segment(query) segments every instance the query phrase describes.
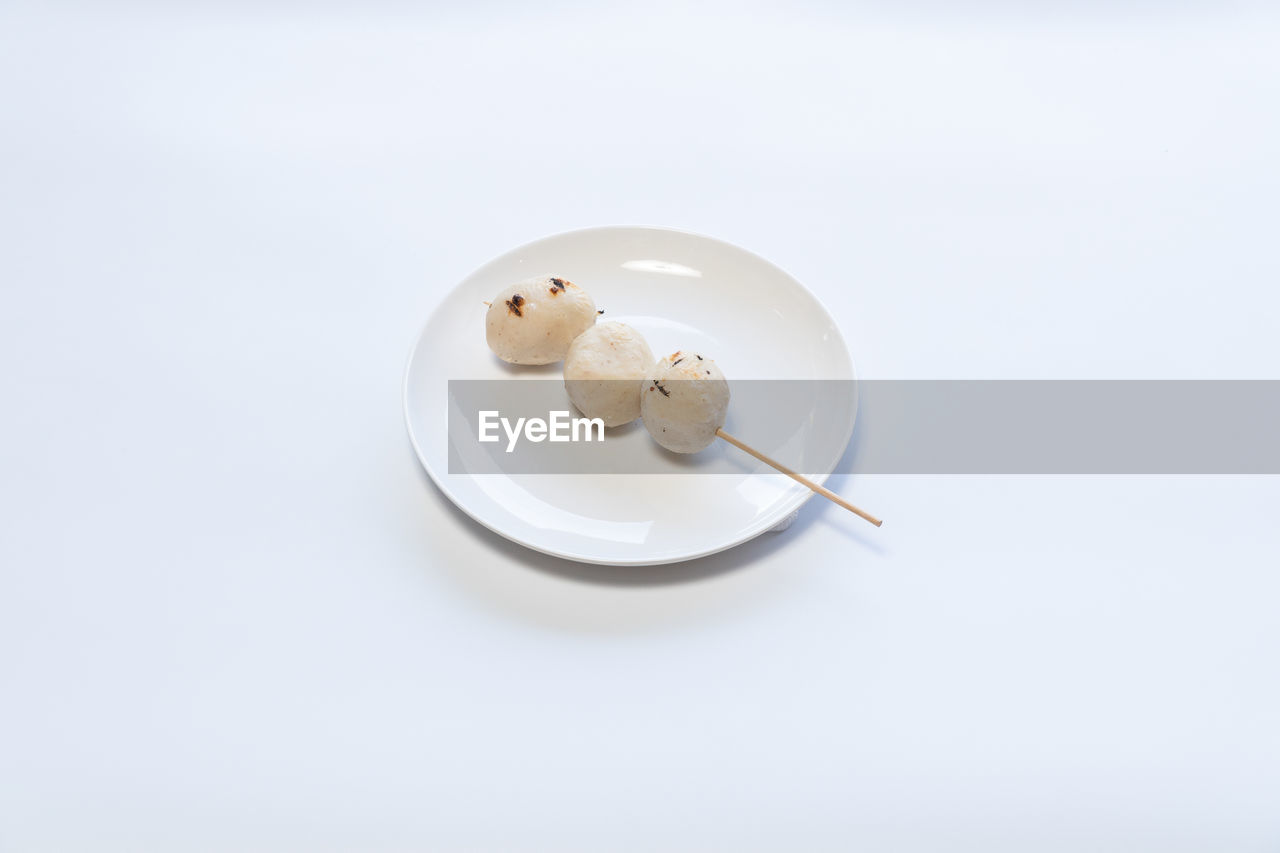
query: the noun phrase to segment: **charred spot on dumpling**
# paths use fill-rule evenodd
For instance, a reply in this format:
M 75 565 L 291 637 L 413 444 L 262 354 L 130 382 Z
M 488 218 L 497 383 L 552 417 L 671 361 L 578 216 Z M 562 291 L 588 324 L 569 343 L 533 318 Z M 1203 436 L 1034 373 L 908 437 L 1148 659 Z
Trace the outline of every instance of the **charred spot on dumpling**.
M 695 354 L 697 359 L 699 360 L 703 360 L 703 357 L 700 355 Z
M 605 311 L 604 309 L 598 309 L 596 313 L 599 315 L 601 315 L 606 312 Z
M 565 290 L 565 281 L 559 278 L 552 277 L 550 280 L 552 284 L 551 283 L 550 293 L 554 295 Z
M 682 361 L 683 361 L 683 357 L 675 360 L 672 364 L 673 367 L 677 365 Z
M 655 380 L 655 387 L 662 393 L 664 397 L 669 397 L 670 393 L 664 386 L 660 384 Z
M 524 297 L 519 294 L 514 294 L 511 299 L 506 301 L 509 312 L 518 317 L 523 317 L 521 307 L 525 301 Z

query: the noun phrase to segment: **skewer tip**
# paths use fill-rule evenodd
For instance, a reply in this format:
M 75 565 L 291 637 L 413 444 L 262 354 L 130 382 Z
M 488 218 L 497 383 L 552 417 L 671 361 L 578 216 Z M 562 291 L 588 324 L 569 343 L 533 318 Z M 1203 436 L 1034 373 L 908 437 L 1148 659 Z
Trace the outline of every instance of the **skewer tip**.
M 817 484 L 729 434 L 722 428 L 717 428 L 715 434 L 726 441 L 805 486 L 815 493 L 824 497 L 852 512 L 878 528 L 883 524 L 881 520 L 858 508 L 823 486 Z

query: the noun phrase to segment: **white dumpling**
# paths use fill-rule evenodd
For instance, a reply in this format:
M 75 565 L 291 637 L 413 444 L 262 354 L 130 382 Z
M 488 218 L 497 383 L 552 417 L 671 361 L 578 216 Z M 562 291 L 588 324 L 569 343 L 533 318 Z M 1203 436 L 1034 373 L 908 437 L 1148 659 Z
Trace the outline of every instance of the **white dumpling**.
M 486 317 L 486 340 L 494 353 L 507 362 L 530 365 L 547 364 L 563 360 L 573 339 L 594 324 L 597 314 L 594 302 L 584 290 L 564 279 L 548 276 L 540 276 L 520 282 L 502 290 L 491 302 Z
M 678 351 L 658 362 L 650 371 L 641 389 L 641 412 L 645 426 L 653 438 L 664 448 L 679 453 L 692 453 L 700 451 L 715 441 L 717 429 L 724 425 L 730 396 L 728 384 L 723 374 L 711 359 L 689 352 Z
M 566 389 L 573 404 L 587 417 L 601 419 L 607 428 L 629 423 L 640 416 L 640 387 L 654 361 L 654 356 L 643 336 L 632 327 L 615 320 L 596 324 L 573 340 L 565 359 L 564 376 Z

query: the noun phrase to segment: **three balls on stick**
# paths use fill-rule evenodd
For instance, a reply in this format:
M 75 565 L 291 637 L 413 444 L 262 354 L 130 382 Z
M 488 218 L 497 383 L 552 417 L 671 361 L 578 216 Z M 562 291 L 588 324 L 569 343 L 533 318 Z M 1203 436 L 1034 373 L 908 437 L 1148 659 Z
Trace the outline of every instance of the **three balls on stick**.
M 804 485 L 880 527 L 880 520 L 845 502 L 835 494 L 723 432 L 730 396 L 727 380 L 713 360 L 698 353 L 679 351 L 656 361 L 644 337 L 632 327 L 618 321 L 595 322 L 599 313 L 587 292 L 564 278 L 540 275 L 507 287 L 490 302 L 486 318 L 486 338 L 491 350 L 506 362 L 536 366 L 564 360 L 564 380 L 570 400 L 586 417 L 599 417 L 606 427 L 620 426 L 641 417 L 650 436 L 661 446 L 676 453 L 697 453 L 720 437 Z

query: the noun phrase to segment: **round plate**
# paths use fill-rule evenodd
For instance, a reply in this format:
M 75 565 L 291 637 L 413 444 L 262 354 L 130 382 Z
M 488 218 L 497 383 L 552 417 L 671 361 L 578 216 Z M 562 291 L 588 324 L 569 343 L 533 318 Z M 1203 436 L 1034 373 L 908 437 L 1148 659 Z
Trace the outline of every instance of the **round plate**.
M 655 354 L 692 349 L 712 356 L 731 379 L 854 379 L 853 365 L 835 322 L 815 297 L 784 271 L 744 249 L 704 236 L 656 227 L 600 227 L 557 234 L 514 249 L 477 269 L 440 301 L 410 355 L 404 383 L 405 416 L 411 441 L 426 471 L 444 494 L 472 518 L 500 535 L 538 551 L 577 561 L 615 565 L 640 565 L 676 562 L 710 554 L 742 543 L 786 520 L 813 493 L 761 464 L 734 474 L 601 474 L 473 475 L 448 472 L 448 380 L 455 379 L 560 378 L 561 364 L 523 368 L 502 363 L 487 347 L 484 334 L 485 301 L 512 282 L 543 273 L 567 278 L 588 290 L 607 318 L 627 323 L 644 333 Z M 639 428 L 623 428 L 630 453 L 665 453 Z M 834 426 L 844 448 L 852 434 L 855 410 L 851 405 Z M 821 483 L 836 460 L 824 470 L 809 472 Z

